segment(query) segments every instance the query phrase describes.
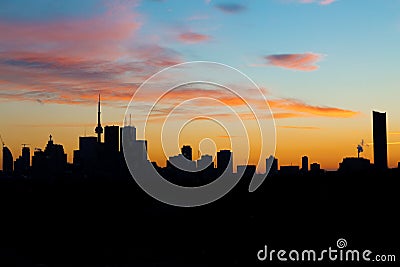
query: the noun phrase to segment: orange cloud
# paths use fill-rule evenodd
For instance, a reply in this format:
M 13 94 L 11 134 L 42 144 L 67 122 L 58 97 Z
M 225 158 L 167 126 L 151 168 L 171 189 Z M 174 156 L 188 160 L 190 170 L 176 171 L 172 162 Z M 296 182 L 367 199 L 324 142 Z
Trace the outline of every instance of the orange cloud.
M 246 100 L 239 97 L 230 91 L 222 90 L 213 90 L 198 88 L 192 88 L 188 89 L 171 91 L 164 95 L 161 102 L 159 103 L 160 107 L 165 107 L 162 110 L 164 114 L 169 112 L 176 106 L 186 100 L 196 99 L 196 106 L 207 108 L 212 114 L 218 114 L 218 106 L 227 105 L 241 112 L 241 117 L 250 112 L 247 106 L 249 104 L 258 110 L 264 110 L 262 113 L 268 117 L 274 117 L 275 119 L 279 119 L 303 117 L 324 117 L 347 118 L 357 115 L 359 112 L 351 110 L 334 107 L 313 105 L 305 103 L 303 101 L 296 99 L 289 99 L 283 98 L 269 99 L 267 102 L 263 99 L 255 95 L 249 94 L 244 89 L 241 93 L 246 95 Z M 273 114 L 267 114 L 266 103 L 268 103 Z M 145 96 L 150 99 L 159 98 L 150 93 Z M 213 101 L 209 99 L 210 97 L 218 101 Z M 247 116 L 245 117 L 254 118 L 251 116 Z M 141 100 L 146 101 L 146 99 L 142 99 Z
M 291 69 L 305 71 L 313 71 L 319 68 L 315 63 L 321 60 L 322 56 L 319 54 L 312 53 L 308 53 L 298 54 L 282 54 L 270 55 L 265 57 L 268 65 L 276 66 L 278 67 Z
M 179 40 L 185 43 L 192 44 L 207 41 L 211 38 L 209 37 L 211 36 L 202 34 L 191 32 L 183 32 L 185 33 L 181 33 L 178 37 Z
M 305 114 L 285 112 L 273 112 L 273 116 L 270 117 L 276 119 L 286 119 L 291 118 L 306 117 L 306 115 Z
M 276 109 L 280 109 L 299 112 L 311 115 L 321 116 L 328 117 L 335 117 L 346 118 L 354 116 L 358 114 L 358 112 L 350 110 L 342 109 L 334 107 L 320 106 L 316 106 L 307 104 L 301 101 L 294 99 L 279 99 L 275 100 L 269 100 L 268 102 L 270 106 L 273 110 Z
M 39 124 L 15 124 L 14 126 L 26 128 L 38 127 L 53 128 L 59 127 L 68 128 L 74 128 L 91 127 L 93 126 L 93 122 L 89 123 L 59 123 Z M 116 122 L 117 121 L 104 121 L 106 122 L 101 122 L 105 125 L 120 125 L 121 123 L 120 121 Z
M 289 129 L 294 129 L 309 130 L 316 130 L 320 129 L 319 127 L 309 126 L 277 126 L 278 128 Z

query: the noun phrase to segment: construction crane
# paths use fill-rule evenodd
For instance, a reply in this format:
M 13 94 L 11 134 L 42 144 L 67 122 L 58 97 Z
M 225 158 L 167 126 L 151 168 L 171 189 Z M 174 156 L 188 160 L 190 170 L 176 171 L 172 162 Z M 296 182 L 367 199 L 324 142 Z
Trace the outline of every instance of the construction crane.
M 358 158 L 360 158 L 360 153 L 364 152 L 364 146 L 370 147 L 369 146 L 367 143 L 365 143 L 364 139 L 362 139 L 360 144 L 358 145 L 357 146 Z

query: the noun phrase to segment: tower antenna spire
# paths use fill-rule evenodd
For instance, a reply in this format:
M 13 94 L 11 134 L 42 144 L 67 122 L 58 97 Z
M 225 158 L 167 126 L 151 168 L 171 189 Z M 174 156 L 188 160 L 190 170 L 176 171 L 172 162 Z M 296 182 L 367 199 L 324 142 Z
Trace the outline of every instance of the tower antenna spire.
M 103 132 L 103 127 L 102 129 L 100 117 L 101 112 L 100 105 L 101 107 L 100 100 L 101 102 L 100 97 L 100 93 L 98 96 L 98 112 L 97 123 L 97 127 L 95 128 L 95 132 L 97 135 L 97 142 L 100 143 L 101 143 L 101 136 Z

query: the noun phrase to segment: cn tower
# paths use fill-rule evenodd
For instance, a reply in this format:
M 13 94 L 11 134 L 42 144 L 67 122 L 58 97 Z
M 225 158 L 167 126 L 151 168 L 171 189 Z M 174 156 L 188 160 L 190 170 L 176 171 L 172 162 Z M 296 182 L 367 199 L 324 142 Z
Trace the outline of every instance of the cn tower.
M 101 143 L 101 136 L 103 132 L 103 129 L 101 125 L 100 118 L 101 111 L 100 110 L 100 95 L 99 93 L 98 100 L 98 118 L 97 122 L 98 121 L 96 129 L 95 127 L 95 132 L 97 135 L 97 142 L 100 143 Z

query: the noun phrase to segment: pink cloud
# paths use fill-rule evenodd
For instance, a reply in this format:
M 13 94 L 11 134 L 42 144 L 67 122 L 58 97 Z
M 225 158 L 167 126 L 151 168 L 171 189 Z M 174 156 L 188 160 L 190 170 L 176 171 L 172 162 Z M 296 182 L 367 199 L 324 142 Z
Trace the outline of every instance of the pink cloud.
M 189 43 L 190 44 L 202 42 L 207 41 L 211 38 L 209 37 L 211 36 L 202 34 L 191 32 L 183 32 L 185 33 L 181 33 L 178 37 L 179 40 L 185 43 Z
M 323 0 L 318 3 L 321 5 L 327 5 L 331 4 L 337 0 Z
M 135 1 L 119 1 L 117 2 L 107 2 L 107 12 L 90 18 L 70 20 L 66 19 L 47 22 L 16 22 L 0 21 L 0 31 L 3 35 L 0 39 L 0 99 L 17 100 L 30 100 L 42 103 L 85 104 L 92 103 L 94 94 L 101 92 L 108 95 L 108 99 L 117 101 L 129 99 L 133 90 L 148 77 L 162 68 L 182 62 L 180 55 L 174 51 L 161 46 L 146 42 L 146 38 L 138 35 L 138 30 L 141 26 L 141 16 L 134 11 Z
M 110 60 L 116 59 L 124 53 L 124 48 L 121 44 L 133 37 L 140 26 L 139 15 L 133 12 L 129 9 L 112 8 L 102 15 L 86 19 L 63 20 L 59 21 L 47 22 L 16 23 L 0 21 L 0 32 L 2 32 L 2 37 L 0 41 L 0 45 L 3 51 L 8 49 L 8 52 L 34 52 L 38 54 L 44 54 L 47 56 L 70 58 L 70 60 L 78 61 L 86 59 L 100 58 Z
M 335 0 L 301 0 L 298 2 L 306 4 L 317 3 L 320 5 L 328 5 L 333 3 L 337 1 Z
M 304 71 L 313 71 L 319 68 L 315 63 L 321 60 L 322 55 L 313 53 L 304 53 L 302 54 L 279 54 L 266 56 L 267 64 L 279 67 Z

